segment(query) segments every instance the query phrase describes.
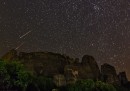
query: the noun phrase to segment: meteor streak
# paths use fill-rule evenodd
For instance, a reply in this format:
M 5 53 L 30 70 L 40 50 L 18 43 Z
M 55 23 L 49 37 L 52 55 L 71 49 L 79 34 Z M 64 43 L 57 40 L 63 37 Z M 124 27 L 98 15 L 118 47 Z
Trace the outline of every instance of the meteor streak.
M 22 43 L 15 48 L 15 50 L 19 49 L 24 43 L 25 42 Z
M 33 31 L 28 31 L 28 32 L 21 36 L 20 35 L 20 39 L 26 36 Z

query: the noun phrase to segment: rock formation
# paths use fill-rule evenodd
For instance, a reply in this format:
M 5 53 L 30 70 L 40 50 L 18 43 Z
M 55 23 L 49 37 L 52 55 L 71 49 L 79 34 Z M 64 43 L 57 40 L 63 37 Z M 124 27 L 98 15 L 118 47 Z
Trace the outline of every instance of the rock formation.
M 81 63 L 76 60 L 77 61 L 72 64 L 68 65 L 66 65 L 64 69 L 64 73 L 67 79 L 67 83 L 73 83 L 77 81 L 79 79 L 91 79 L 98 80 L 100 75 L 100 71 L 96 62 L 92 56 L 87 55 L 83 56 L 82 61 Z
M 3 56 L 2 59 L 10 61 L 11 60 L 18 60 L 23 63 L 28 70 L 33 72 L 34 74 L 38 75 L 42 75 L 46 76 L 53 77 L 53 75 L 60 74 L 64 74 L 64 69 L 65 65 L 69 64 L 71 60 L 72 62 L 73 60 L 73 59 L 68 57 L 68 56 L 61 55 L 56 53 L 46 52 L 34 52 L 28 53 L 22 52 L 18 53 L 14 50 L 12 50 L 10 51 Z
M 77 58 L 75 59 L 68 57 L 70 56 L 62 55 L 57 53 L 47 52 L 32 52 L 28 53 L 22 52 L 17 53 L 17 51 L 15 50 L 11 50 L 3 56 L 2 55 L 2 59 L 6 60 L 7 61 L 16 60 L 16 61 L 18 60 L 25 65 L 25 67 L 35 75 L 40 76 L 44 76 L 51 77 L 54 79 L 54 83 L 58 86 L 63 86 L 66 84 L 70 84 L 74 83 L 79 79 L 86 79 L 101 80 L 105 82 L 113 84 L 117 84 L 120 85 L 120 81 L 123 84 L 127 83 L 127 81 L 126 74 L 123 72 L 119 73 L 118 77 L 116 71 L 114 67 L 106 63 L 102 65 L 101 66 L 101 73 L 100 71 L 97 63 L 93 57 L 88 55 L 84 55 L 81 61 Z
M 87 75 L 87 73 L 91 72 L 92 74 L 90 74 L 90 77 L 92 75 L 93 77 L 92 79 L 98 80 L 100 76 L 100 71 L 97 63 L 95 60 L 92 56 L 87 55 L 83 56 L 82 61 L 81 63 L 84 70 L 86 70 L 86 75 Z M 90 70 L 87 70 L 90 69 Z M 87 72 L 87 71 L 89 71 Z M 91 70 L 91 71 L 90 71 Z
M 17 51 L 13 50 L 10 51 L 2 57 L 2 59 L 9 60 L 14 60 L 16 59 L 21 61 L 29 71 L 31 71 L 36 74 L 38 75 L 42 75 L 52 77 L 57 74 L 64 74 L 67 78 L 67 79 L 69 83 L 69 79 L 76 81 L 76 79 L 95 79 L 95 80 L 99 78 L 100 74 L 100 72 L 97 64 L 93 57 L 88 55 L 83 56 L 81 64 L 78 58 L 74 59 L 64 55 L 48 52 L 35 52 L 27 53 L 23 52 L 17 53 Z
M 126 85 L 128 82 L 128 78 L 127 80 L 126 73 L 124 72 L 120 72 L 118 75 L 118 77 L 122 85 Z
M 111 84 L 120 84 L 118 77 L 116 72 L 115 67 L 112 66 L 106 63 L 102 65 L 101 64 L 101 69 L 102 79 L 103 81 Z

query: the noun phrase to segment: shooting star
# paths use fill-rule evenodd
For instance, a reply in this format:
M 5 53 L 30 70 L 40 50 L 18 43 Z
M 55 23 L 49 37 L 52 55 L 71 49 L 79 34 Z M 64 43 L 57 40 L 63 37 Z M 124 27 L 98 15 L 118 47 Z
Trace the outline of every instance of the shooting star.
M 20 39 L 26 36 L 33 31 L 28 31 L 28 32 L 21 36 L 20 35 Z
M 24 43 L 25 42 L 22 43 L 15 48 L 15 50 L 19 49 Z

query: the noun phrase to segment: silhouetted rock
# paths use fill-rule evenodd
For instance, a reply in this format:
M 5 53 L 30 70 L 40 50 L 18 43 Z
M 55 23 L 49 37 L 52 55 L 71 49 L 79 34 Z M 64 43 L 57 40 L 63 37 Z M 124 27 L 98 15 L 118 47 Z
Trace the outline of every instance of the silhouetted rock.
M 120 84 L 119 79 L 118 79 L 116 71 L 114 67 L 106 63 L 102 65 L 101 64 L 101 69 L 102 79 L 103 81 L 111 84 Z
M 17 51 L 15 50 L 11 50 L 3 56 L 2 55 L 2 59 L 3 59 L 7 61 L 14 60 L 18 60 L 25 65 L 25 66 L 27 70 L 32 72 L 34 75 L 41 76 L 45 76 L 53 78 L 53 80 L 56 86 L 63 86 L 67 84 L 71 84 L 75 83 L 78 79 L 86 79 L 101 80 L 105 82 L 113 84 L 120 85 L 120 81 L 123 84 L 127 84 L 124 86 L 129 87 L 130 85 L 130 84 L 127 79 L 125 72 L 121 72 L 117 77 L 116 71 L 114 67 L 106 63 L 102 65 L 101 66 L 101 74 L 98 65 L 94 58 L 92 56 L 86 55 L 83 56 L 82 60 L 81 62 L 78 58 L 74 59 L 69 57 L 70 56 L 62 55 L 57 53 L 47 52 L 32 52 L 28 53 L 24 52 L 17 53 Z
M 88 55 L 83 56 L 82 61 L 81 63 L 80 63 L 78 58 L 74 60 L 75 59 L 71 58 L 68 56 L 55 53 L 47 52 L 33 52 L 29 53 L 21 52 L 17 55 L 17 51 L 13 50 L 10 51 L 1 58 L 3 59 L 10 60 L 15 59 L 19 59 L 25 66 L 28 70 L 33 72 L 34 74 L 38 75 L 42 75 L 50 77 L 54 77 L 52 76 L 59 74 L 63 74 L 68 78 L 66 79 L 71 79 L 75 80 L 74 73 L 78 72 L 77 73 L 77 75 L 79 79 L 93 79 L 97 80 L 99 78 L 100 74 L 100 72 L 97 64 L 93 57 Z
M 128 82 L 128 78 L 127 80 L 126 73 L 124 72 L 119 72 L 119 73 L 118 77 L 122 85 L 126 85 Z
M 88 76 L 88 79 L 90 77 L 91 78 L 92 76 L 92 79 L 98 80 L 100 76 L 100 71 L 97 63 L 93 57 L 88 55 L 84 55 L 82 59 L 82 63 L 81 61 L 82 66 L 85 71 L 84 75 L 85 73 L 87 77 L 87 75 L 88 74 L 91 76 Z

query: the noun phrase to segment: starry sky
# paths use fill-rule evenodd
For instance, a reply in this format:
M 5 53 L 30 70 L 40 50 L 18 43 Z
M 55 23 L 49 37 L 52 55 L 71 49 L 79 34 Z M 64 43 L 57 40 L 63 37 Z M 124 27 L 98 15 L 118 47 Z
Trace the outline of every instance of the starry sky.
M 94 56 L 94 57 L 99 65 L 104 63 L 108 63 L 116 67 L 116 71 L 126 71 L 130 81 L 130 23 L 130 0 L 0 0 L 0 56 L 1 56 L 8 51 L 13 48 L 15 48 L 19 51 L 24 51 L 28 52 L 35 51 L 47 51 L 59 53 L 68 55 L 75 58 L 77 57 L 81 59 L 82 56 L 86 54 Z

